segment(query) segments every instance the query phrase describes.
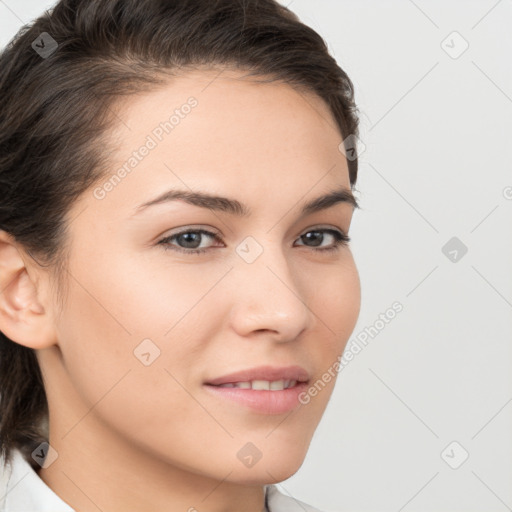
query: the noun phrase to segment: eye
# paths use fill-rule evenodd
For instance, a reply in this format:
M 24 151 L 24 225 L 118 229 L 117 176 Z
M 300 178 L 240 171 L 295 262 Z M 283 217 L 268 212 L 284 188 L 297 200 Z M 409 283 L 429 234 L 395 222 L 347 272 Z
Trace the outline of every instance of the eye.
M 342 246 L 347 246 L 351 240 L 350 237 L 343 232 L 335 229 L 320 228 L 320 229 L 311 230 L 300 236 L 298 240 L 304 240 L 312 242 L 313 249 L 317 251 L 336 251 Z M 326 247 L 318 247 L 325 239 L 325 233 L 334 239 L 333 244 Z
M 193 230 L 189 229 L 164 238 L 157 243 L 162 244 L 165 250 L 175 250 L 179 252 L 197 254 L 206 252 L 208 248 L 198 248 L 203 237 L 206 236 L 217 241 L 222 242 L 221 238 L 215 233 L 202 229 L 197 229 Z M 171 244 L 170 241 L 175 241 L 185 246 L 176 246 Z
M 218 242 L 223 242 L 218 234 L 202 229 L 188 229 L 161 239 L 157 244 L 163 246 L 164 250 L 173 250 L 179 252 L 191 254 L 197 254 L 207 252 L 210 247 L 201 247 L 204 236 Z M 299 237 L 298 240 L 300 240 L 311 243 L 311 245 L 302 244 L 318 252 L 338 250 L 342 246 L 347 246 L 350 241 L 350 237 L 343 232 L 335 229 L 319 228 L 321 229 L 310 230 Z M 330 245 L 326 246 L 320 246 L 325 239 L 326 234 L 334 239 Z

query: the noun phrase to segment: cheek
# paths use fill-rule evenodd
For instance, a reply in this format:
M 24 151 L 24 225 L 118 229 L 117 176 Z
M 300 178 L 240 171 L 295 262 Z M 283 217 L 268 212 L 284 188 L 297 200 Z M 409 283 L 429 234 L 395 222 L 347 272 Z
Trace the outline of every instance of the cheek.
M 360 313 L 361 293 L 359 274 L 351 253 L 348 253 L 344 259 L 338 265 L 326 267 L 319 270 L 320 274 L 311 282 L 316 282 L 312 295 L 311 308 L 317 317 L 319 328 L 328 333 L 327 338 L 332 342 L 328 346 L 335 355 L 339 355 L 344 348 L 356 324 Z
M 336 328 L 346 342 L 350 336 L 357 322 L 359 316 L 361 304 L 361 288 L 359 275 L 355 264 L 351 258 L 349 263 L 344 267 L 344 271 L 340 281 L 340 286 L 331 292 L 335 298 L 334 302 L 337 306 L 337 310 L 331 312 L 334 318 L 339 318 Z
M 94 273 L 83 275 L 75 268 L 65 309 L 57 326 L 57 335 L 68 377 L 88 409 L 101 399 L 100 410 L 120 424 L 137 424 L 139 420 L 161 411 L 164 423 L 170 419 L 165 411 L 172 407 L 174 412 L 186 415 L 194 403 L 183 389 L 199 378 L 198 359 L 208 338 L 207 333 L 216 329 L 219 303 L 214 286 L 226 272 L 223 268 L 203 270 L 197 265 L 183 265 L 180 269 L 171 267 L 153 273 L 151 265 L 143 266 L 119 259 L 115 262 L 99 261 Z
M 308 306 L 314 314 L 316 328 L 307 336 L 306 345 L 309 359 L 317 371 L 304 398 L 304 418 L 314 418 L 317 422 L 322 415 L 331 395 L 338 377 L 339 361 L 357 322 L 360 310 L 361 294 L 359 274 L 350 252 L 339 264 L 322 267 L 320 266 L 308 273 L 308 281 L 303 283 L 304 289 L 309 289 L 310 293 L 306 295 L 309 299 Z
M 133 288 L 130 294 L 113 298 L 111 289 L 108 301 L 89 281 L 87 287 L 89 294 L 81 286 L 73 287 L 69 297 L 69 305 L 62 316 L 58 333 L 68 386 L 68 405 L 72 404 L 66 420 L 68 430 L 75 426 L 69 437 L 69 442 L 88 431 L 94 431 L 98 421 L 109 426 L 108 436 L 113 432 L 151 451 L 169 453 L 182 460 L 190 456 L 190 445 L 177 446 L 176 439 L 198 439 L 204 436 L 204 425 L 209 418 L 188 392 L 197 392 L 192 385 L 198 374 L 196 361 L 199 348 L 194 346 L 194 331 L 197 339 L 205 339 L 192 327 L 200 322 L 199 309 L 191 309 L 187 302 L 193 305 L 197 301 L 196 294 L 187 296 L 185 303 L 175 299 L 175 309 L 158 295 L 164 287 L 162 282 L 156 294 L 148 281 L 145 286 L 154 294 L 140 287 Z M 142 351 L 137 349 L 143 339 L 149 340 Z M 149 364 L 144 364 L 144 353 L 149 353 Z M 184 307 L 190 311 L 181 321 Z M 166 298 L 170 296 L 169 287 Z M 184 423 L 183 418 L 191 420 Z
M 183 467 L 194 468 L 194 461 L 204 461 L 203 466 L 211 472 L 224 463 L 229 468 L 236 462 L 235 453 L 247 442 L 246 433 L 267 455 L 271 470 L 278 473 L 278 464 L 286 465 L 279 453 L 280 449 L 290 453 L 294 467 L 298 467 L 328 400 L 334 381 L 309 404 L 295 414 L 294 419 L 268 437 L 269 425 L 258 426 L 217 411 L 211 416 L 192 395 L 201 396 L 196 385 L 206 366 L 204 356 L 211 333 L 219 333 L 225 326 L 225 317 L 232 305 L 229 295 L 218 291 L 229 289 L 229 278 L 216 288 L 231 267 L 224 265 L 142 265 L 127 260 L 115 259 L 111 261 L 98 261 L 93 274 L 74 272 L 81 284 L 73 282 L 58 333 L 65 368 L 71 383 L 82 399 L 69 419 L 69 428 L 77 424 L 76 433 L 90 428 L 98 418 L 114 432 L 154 453 L 165 454 Z M 310 353 L 320 377 L 342 352 L 357 320 L 360 301 L 359 277 L 351 256 L 337 265 L 315 266 L 312 272 L 301 271 L 297 274 L 304 300 L 318 318 L 313 332 L 306 333 L 304 350 Z M 158 347 L 159 355 L 147 366 L 133 353 L 144 339 L 150 339 Z M 226 427 L 235 437 L 228 436 L 222 426 Z M 151 354 L 153 347 L 149 343 L 146 350 Z M 288 466 L 282 469 L 283 475 L 290 470 Z
M 131 330 L 139 336 L 148 337 L 152 335 L 160 339 L 168 339 L 175 331 L 184 329 L 189 322 L 190 312 L 204 308 L 205 298 L 209 299 L 217 294 L 216 285 L 230 269 L 230 265 L 222 264 L 203 265 L 194 263 L 191 255 L 192 263 L 171 264 L 164 255 L 149 261 L 145 267 L 136 259 L 132 264 L 128 259 L 124 266 L 130 278 L 127 285 L 116 285 L 117 300 L 122 306 L 119 314 L 126 324 L 131 326 Z M 191 337 L 197 330 L 197 325 L 189 331 Z M 210 319 L 214 319 L 216 315 L 212 315 Z

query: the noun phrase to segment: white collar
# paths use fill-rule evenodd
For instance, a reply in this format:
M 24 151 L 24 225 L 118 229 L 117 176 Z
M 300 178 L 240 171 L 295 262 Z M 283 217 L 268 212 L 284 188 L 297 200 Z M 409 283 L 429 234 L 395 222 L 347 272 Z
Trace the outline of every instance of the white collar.
M 76 512 L 51 489 L 39 476 L 25 459 L 19 450 L 14 449 L 12 453 L 12 461 L 4 468 L 4 459 L 0 457 L 0 512 L 48 512 Z M 321 512 L 316 509 L 302 502 L 280 492 L 275 484 L 264 485 L 266 504 L 269 512 Z

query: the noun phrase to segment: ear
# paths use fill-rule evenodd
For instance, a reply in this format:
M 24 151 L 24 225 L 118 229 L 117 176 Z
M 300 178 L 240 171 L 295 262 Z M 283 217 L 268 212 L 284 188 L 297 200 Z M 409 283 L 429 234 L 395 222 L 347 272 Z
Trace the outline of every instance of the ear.
M 56 333 L 52 316 L 47 306 L 39 301 L 37 294 L 41 295 L 41 289 L 37 288 L 43 286 L 46 275 L 33 266 L 28 266 L 28 256 L 23 257 L 24 252 L 12 236 L 3 230 L 0 230 L 0 331 L 11 340 L 32 349 L 41 349 L 56 344 Z

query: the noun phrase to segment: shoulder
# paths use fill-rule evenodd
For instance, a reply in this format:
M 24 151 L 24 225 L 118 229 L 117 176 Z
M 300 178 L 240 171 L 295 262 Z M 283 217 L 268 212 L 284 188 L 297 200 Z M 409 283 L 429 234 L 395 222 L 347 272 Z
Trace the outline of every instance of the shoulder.
M 321 511 L 309 505 L 290 496 L 285 495 L 279 490 L 275 484 L 269 484 L 265 486 L 267 508 L 269 512 L 321 512 Z
M 56 494 L 46 484 L 39 476 L 25 459 L 19 450 L 13 450 L 10 459 L 6 462 L 4 458 L 0 456 L 0 512 L 76 512 Z

